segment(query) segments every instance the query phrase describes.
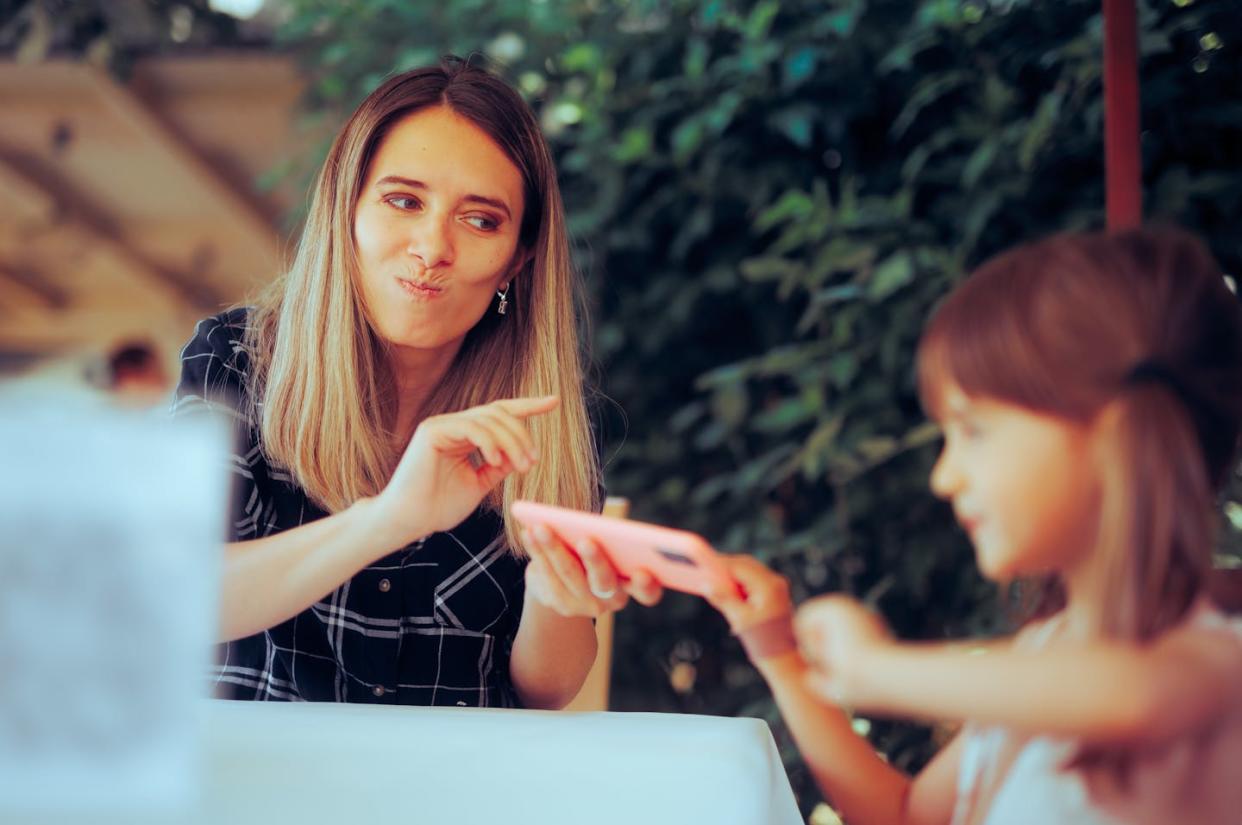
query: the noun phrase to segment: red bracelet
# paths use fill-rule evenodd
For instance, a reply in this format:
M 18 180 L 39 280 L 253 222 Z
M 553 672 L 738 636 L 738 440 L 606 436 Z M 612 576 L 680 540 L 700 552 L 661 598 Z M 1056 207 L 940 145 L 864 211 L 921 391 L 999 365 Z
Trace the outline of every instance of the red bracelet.
M 797 650 L 797 643 L 793 630 L 792 615 L 787 614 L 764 622 L 735 634 L 752 661 L 774 657 Z

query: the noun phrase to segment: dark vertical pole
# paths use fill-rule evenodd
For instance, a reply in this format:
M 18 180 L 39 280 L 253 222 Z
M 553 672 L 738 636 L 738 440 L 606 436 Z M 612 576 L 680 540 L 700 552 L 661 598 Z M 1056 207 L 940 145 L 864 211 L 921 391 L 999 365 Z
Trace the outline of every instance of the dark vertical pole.
M 1142 194 L 1139 109 L 1138 30 L 1135 0 L 1103 0 L 1105 31 L 1104 56 L 1106 200 L 1107 222 L 1109 230 L 1121 230 L 1139 225 L 1142 220 Z

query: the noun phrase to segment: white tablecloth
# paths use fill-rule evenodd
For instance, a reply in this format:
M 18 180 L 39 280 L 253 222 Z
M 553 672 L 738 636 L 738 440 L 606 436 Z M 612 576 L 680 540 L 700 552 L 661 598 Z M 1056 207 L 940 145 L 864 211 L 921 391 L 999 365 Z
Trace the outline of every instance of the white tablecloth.
M 202 798 L 193 812 L 182 816 L 108 818 L 100 821 L 183 823 L 187 825 L 356 825 L 382 823 L 581 825 L 743 825 L 796 825 L 802 821 L 767 724 L 760 720 L 645 713 L 555 713 L 532 711 L 421 708 L 334 704 L 289 704 L 211 701 L 203 714 L 205 729 Z

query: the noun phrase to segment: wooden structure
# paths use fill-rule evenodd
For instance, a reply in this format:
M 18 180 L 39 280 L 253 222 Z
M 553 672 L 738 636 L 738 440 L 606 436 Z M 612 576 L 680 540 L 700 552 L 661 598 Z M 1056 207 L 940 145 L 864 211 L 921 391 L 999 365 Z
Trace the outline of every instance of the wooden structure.
M 171 368 L 196 319 L 237 301 L 279 272 L 284 257 L 278 219 L 291 202 L 288 189 L 260 194 L 254 181 L 295 152 L 292 124 L 301 86 L 293 64 L 285 58 L 240 53 L 197 58 L 159 58 L 138 62 L 125 86 L 91 65 L 76 62 L 0 63 L 0 267 L 0 358 L 12 363 L 83 351 L 103 351 L 118 340 L 137 336 L 154 342 Z

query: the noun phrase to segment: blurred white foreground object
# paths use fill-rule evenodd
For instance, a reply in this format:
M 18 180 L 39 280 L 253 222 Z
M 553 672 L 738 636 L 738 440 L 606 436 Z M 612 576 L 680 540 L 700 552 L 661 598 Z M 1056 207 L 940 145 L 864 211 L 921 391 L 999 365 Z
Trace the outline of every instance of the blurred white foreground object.
M 227 495 L 227 429 L 223 423 L 205 418 L 187 422 L 121 411 L 85 398 L 0 392 L 0 822 L 63 814 L 84 822 L 106 817 L 184 810 L 194 805 L 200 777 L 200 717 L 215 627 L 216 591 Z

